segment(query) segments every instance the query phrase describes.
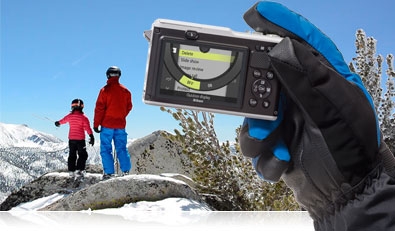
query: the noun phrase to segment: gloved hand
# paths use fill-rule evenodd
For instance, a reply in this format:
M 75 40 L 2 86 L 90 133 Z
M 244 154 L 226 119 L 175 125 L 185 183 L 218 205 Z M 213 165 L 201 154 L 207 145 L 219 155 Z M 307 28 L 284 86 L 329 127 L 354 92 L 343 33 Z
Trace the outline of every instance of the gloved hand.
M 89 144 L 92 144 L 90 145 L 94 146 L 95 140 L 93 134 L 90 134 L 89 137 L 90 137 Z
M 244 155 L 250 157 L 259 176 L 274 183 L 281 177 L 293 191 L 297 202 L 307 210 L 315 221 L 316 229 L 341 230 L 352 227 L 365 227 L 362 225 L 371 223 L 386 228 L 394 226 L 395 212 L 395 196 L 394 159 L 382 139 L 373 103 L 359 76 L 350 71 L 341 54 L 332 41 L 306 19 L 277 3 L 263 1 L 258 3 L 245 13 L 244 18 L 253 29 L 264 34 L 276 34 L 285 38 L 269 52 L 271 66 L 282 87 L 282 91 L 279 116 L 276 121 L 268 121 L 245 118 L 239 137 L 241 150 Z M 392 217 L 385 220 L 378 214 L 385 214 Z M 373 219 L 372 214 L 379 215 Z M 377 211 L 368 210 L 374 207 Z
M 59 127 L 60 126 L 60 122 L 58 121 L 57 121 L 54 123 L 56 127 Z
M 100 133 L 101 132 L 98 127 L 95 127 L 93 128 L 96 133 Z

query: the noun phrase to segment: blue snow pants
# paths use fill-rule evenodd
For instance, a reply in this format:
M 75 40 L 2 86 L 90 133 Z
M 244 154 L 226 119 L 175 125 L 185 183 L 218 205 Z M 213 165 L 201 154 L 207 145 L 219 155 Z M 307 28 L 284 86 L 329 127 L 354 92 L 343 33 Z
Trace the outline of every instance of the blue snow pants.
M 103 169 L 105 174 L 115 174 L 114 163 L 114 159 L 112 151 L 112 141 L 114 141 L 115 150 L 120 164 L 120 168 L 122 172 L 130 171 L 131 167 L 131 162 L 130 155 L 127 150 L 127 134 L 125 129 L 113 129 L 101 127 L 100 138 L 100 153 L 102 160 Z

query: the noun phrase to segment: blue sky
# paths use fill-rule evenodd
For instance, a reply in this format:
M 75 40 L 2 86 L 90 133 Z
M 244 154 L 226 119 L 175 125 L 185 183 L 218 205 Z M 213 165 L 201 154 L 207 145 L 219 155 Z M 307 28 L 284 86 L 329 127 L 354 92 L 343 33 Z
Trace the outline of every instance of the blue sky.
M 75 98 L 83 98 L 85 105 L 85 113 L 93 124 L 94 107 L 99 90 L 106 84 L 105 70 L 112 65 L 117 65 L 123 70 L 120 82 L 130 89 L 133 95 L 134 108 L 127 118 L 127 131 L 130 138 L 139 138 L 147 135 L 156 130 L 169 130 L 178 129 L 178 123 L 168 114 L 160 111 L 158 107 L 142 104 L 142 96 L 146 65 L 148 44 L 142 35 L 144 30 L 149 29 L 156 18 L 165 18 L 228 27 L 236 31 L 251 30 L 241 17 L 257 0 L 230 0 L 226 1 L 204 0 L 145 0 L 141 1 L 127 0 L 1 0 L 1 63 L 0 123 L 26 124 L 34 129 L 56 135 L 67 142 L 68 125 L 56 128 L 52 121 L 59 120 L 70 111 L 70 102 Z M 303 1 L 287 0 L 277 0 L 282 4 L 303 15 L 334 40 L 348 63 L 355 55 L 355 31 L 360 28 L 364 29 L 368 36 L 372 36 L 378 40 L 378 54 L 395 53 L 395 35 L 393 15 L 395 8 L 395 1 L 389 0 L 370 1 L 366 0 L 335 0 L 329 1 L 307 0 Z M 215 122 L 216 130 L 220 140 L 234 140 L 236 127 L 242 123 L 243 117 L 216 114 Z

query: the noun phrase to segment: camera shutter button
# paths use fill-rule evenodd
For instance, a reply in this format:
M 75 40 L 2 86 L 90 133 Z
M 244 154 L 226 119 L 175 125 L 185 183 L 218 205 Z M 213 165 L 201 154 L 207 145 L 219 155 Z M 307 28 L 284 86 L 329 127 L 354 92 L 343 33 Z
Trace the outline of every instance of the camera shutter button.
M 189 30 L 185 32 L 185 37 L 190 40 L 197 40 L 199 36 L 198 32 Z

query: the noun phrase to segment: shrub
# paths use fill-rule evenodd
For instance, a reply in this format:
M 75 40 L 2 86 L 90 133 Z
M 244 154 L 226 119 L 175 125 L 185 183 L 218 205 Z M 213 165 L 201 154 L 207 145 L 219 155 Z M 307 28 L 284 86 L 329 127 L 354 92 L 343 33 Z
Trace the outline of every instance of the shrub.
M 194 167 L 196 176 L 193 180 L 202 187 L 199 187 L 200 193 L 209 194 L 214 194 L 231 205 L 225 209 L 234 211 L 279 210 L 299 210 L 299 206 L 295 201 L 292 191 L 287 187 L 283 181 L 276 184 L 272 184 L 264 181 L 258 177 L 253 168 L 250 159 L 240 154 L 237 137 L 233 145 L 228 141 L 221 143 L 218 140 L 214 127 L 214 113 L 203 112 L 181 109 L 169 109 L 162 107 L 161 110 L 170 113 L 176 120 L 180 122 L 181 131 L 174 129 L 175 135 L 169 135 L 170 139 L 179 143 L 183 148 L 183 153 L 189 156 Z M 238 133 L 239 128 L 234 132 Z

